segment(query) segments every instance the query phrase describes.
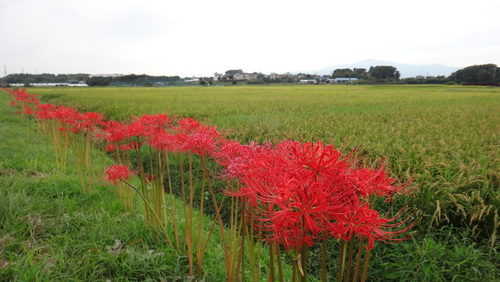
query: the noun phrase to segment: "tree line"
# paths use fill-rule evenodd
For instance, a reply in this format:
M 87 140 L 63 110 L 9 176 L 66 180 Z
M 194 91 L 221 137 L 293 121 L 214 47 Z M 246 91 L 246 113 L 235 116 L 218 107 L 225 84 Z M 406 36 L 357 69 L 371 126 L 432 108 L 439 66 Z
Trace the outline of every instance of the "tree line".
M 1 82 L 8 83 L 23 83 L 27 84 L 32 83 L 68 83 L 72 81 L 76 83 L 80 82 L 84 82 L 88 80 L 90 76 L 89 74 L 78 73 L 76 74 L 56 74 L 58 75 L 46 73 L 38 74 L 16 73 L 14 74 L 10 74 L 0 79 Z
M 468 66 L 453 73 L 449 76 L 426 77 L 422 76 L 400 79 L 400 73 L 395 66 L 371 66 L 368 70 L 364 68 L 349 68 L 335 69 L 328 78 L 339 78 L 344 77 L 357 78 L 359 83 L 369 84 L 374 83 L 430 84 L 462 84 L 485 85 L 500 85 L 500 68 L 495 64 L 483 64 L 479 65 Z M 144 74 L 140 75 L 131 74 L 120 76 L 92 76 L 88 74 L 79 73 L 75 74 L 47 74 L 10 74 L 0 79 L 0 86 L 7 86 L 12 83 L 23 83 L 27 86 L 32 83 L 85 83 L 90 86 L 152 86 L 156 85 L 161 86 L 178 84 L 183 80 L 178 76 L 152 76 Z M 321 82 L 322 77 L 315 75 L 305 74 L 289 75 L 285 78 L 271 78 L 264 75 L 246 82 L 250 84 L 291 83 L 297 82 L 303 78 L 316 78 Z M 237 73 L 243 73 L 240 69 L 226 71 L 225 75 L 229 77 Z M 212 85 L 210 78 L 201 78 L 199 84 L 208 85 Z
M 394 66 L 378 66 L 372 67 L 368 70 L 361 68 L 357 68 L 351 69 L 347 68 L 334 70 L 332 74 L 332 78 L 347 77 L 357 78 L 364 81 L 364 83 L 381 83 L 385 82 L 392 83 L 423 84 L 439 84 L 446 83 L 450 84 L 454 83 L 459 84 L 471 84 L 494 85 L 499 85 L 500 81 L 500 68 L 494 64 L 484 64 L 482 65 L 475 65 L 463 68 L 453 73 L 448 77 L 444 76 L 428 77 L 420 76 L 402 79 L 400 79 L 400 73 Z
M 178 76 L 152 76 L 144 74 L 140 75 L 131 74 L 127 75 L 113 77 L 99 76 L 93 76 L 89 78 L 86 82 L 89 86 L 106 86 L 110 85 L 117 86 L 147 86 L 160 85 L 164 86 L 174 84 L 182 79 Z
M 0 85 L 6 85 L 14 83 L 22 83 L 28 86 L 33 83 L 85 83 L 90 86 L 128 85 L 133 86 L 151 86 L 155 84 L 162 85 L 168 85 L 181 80 L 180 76 L 152 76 L 144 74 L 140 75 L 132 74 L 120 76 L 92 76 L 88 74 L 79 73 L 75 74 L 50 74 L 46 73 L 40 74 L 33 74 L 18 73 L 14 74 L 10 74 L 0 79 Z
M 500 69 L 497 65 L 493 64 L 485 64 L 483 65 L 473 65 L 457 71 L 452 74 L 450 78 L 458 82 L 469 84 L 500 84 Z

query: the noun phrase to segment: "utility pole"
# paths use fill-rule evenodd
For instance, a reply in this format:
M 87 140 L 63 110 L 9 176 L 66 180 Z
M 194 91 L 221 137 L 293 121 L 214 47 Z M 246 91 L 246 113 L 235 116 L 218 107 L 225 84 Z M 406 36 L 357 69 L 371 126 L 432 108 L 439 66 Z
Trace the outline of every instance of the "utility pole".
M 4 76 L 7 76 L 7 72 L 6 65 L 4 65 Z

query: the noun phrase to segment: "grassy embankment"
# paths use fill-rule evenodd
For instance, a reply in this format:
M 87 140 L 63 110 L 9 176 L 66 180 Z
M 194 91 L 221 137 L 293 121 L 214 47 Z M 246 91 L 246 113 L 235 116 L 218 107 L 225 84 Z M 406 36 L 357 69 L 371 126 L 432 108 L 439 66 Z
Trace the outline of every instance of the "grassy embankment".
M 95 167 L 92 194 L 83 193 L 77 171 L 70 158 L 65 169 L 57 167 L 51 144 L 46 136 L 39 134 L 29 134 L 30 127 L 27 119 L 21 120 L 7 104 L 11 97 L 2 91 L 0 98 L 0 281 L 103 281 L 109 279 L 114 281 L 145 280 L 149 279 L 182 280 L 187 276 L 187 258 L 169 247 L 163 242 L 158 242 L 150 228 L 145 226 L 141 209 L 141 201 L 135 197 L 135 210 L 124 212 L 122 203 L 117 197 L 113 186 L 109 186 L 104 179 L 104 171 L 113 161 L 101 152 L 94 152 Z M 218 236 L 214 230 L 213 242 L 209 244 L 208 254 L 204 261 L 210 271 L 206 273 L 206 278 L 211 281 L 224 281 L 225 274 L 220 262 L 224 260 Z M 204 233 L 209 231 L 211 219 L 205 219 L 206 224 Z

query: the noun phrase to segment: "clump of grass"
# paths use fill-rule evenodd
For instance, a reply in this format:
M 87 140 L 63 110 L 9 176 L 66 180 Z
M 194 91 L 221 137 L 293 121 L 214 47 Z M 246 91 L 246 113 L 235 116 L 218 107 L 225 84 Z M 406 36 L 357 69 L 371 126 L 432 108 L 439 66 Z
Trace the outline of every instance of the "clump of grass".
M 497 267 L 493 262 L 488 259 L 488 252 L 484 247 L 480 247 L 468 237 L 467 231 L 453 227 L 446 226 L 432 232 L 433 234 L 425 236 L 418 236 L 409 241 L 399 244 L 397 249 L 391 250 L 382 257 L 377 263 L 377 267 L 370 268 L 373 272 L 374 278 L 379 276 L 382 281 L 393 280 L 424 281 L 494 281 L 497 277 Z

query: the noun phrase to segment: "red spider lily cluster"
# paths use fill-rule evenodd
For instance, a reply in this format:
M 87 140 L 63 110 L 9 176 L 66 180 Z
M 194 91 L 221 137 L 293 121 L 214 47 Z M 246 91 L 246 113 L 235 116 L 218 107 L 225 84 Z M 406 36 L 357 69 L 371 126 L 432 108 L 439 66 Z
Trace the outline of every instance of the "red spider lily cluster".
M 74 133 L 89 132 L 104 124 L 101 114 L 92 112 L 89 112 L 81 114 L 76 109 L 63 106 L 58 106 L 50 104 L 41 104 L 37 98 L 37 95 L 33 95 L 27 94 L 25 89 L 15 91 L 4 88 L 1 88 L 13 95 L 14 101 L 9 102 L 11 106 L 24 108 L 24 115 L 32 115 L 37 119 L 42 121 L 47 120 L 57 120 L 61 125 L 60 130 L 68 130 Z
M 206 155 L 217 151 L 218 144 L 222 141 L 222 135 L 212 126 L 210 127 L 204 126 L 192 118 L 185 118 L 177 122 L 177 126 L 164 114 L 157 115 L 145 115 L 128 124 L 124 124 L 114 121 L 110 121 L 106 122 L 101 134 L 108 143 L 106 150 L 110 151 L 118 149 L 121 150 L 127 150 L 140 148 L 144 143 L 160 151 L 167 151 L 176 153 L 185 152 L 191 152 L 200 155 Z
M 35 107 L 39 104 L 39 100 L 37 99 L 37 95 L 31 94 L 27 94 L 25 90 L 26 89 L 16 90 L 10 90 L 6 88 L 2 88 L 2 90 L 9 92 L 12 96 L 14 100 L 10 102 L 10 106 L 16 107 L 20 110 L 16 111 L 16 114 L 32 115 L 33 113 L 33 107 Z
M 101 114 L 93 112 L 81 113 L 73 108 L 48 104 L 40 104 L 36 95 L 27 94 L 25 89 L 14 91 L 2 88 L 12 94 L 15 100 L 9 103 L 13 106 L 20 106 L 25 109 L 24 113 L 32 115 L 40 121 L 53 120 L 57 121 L 60 125 L 59 129 L 63 131 L 67 130 L 73 133 L 85 133 L 94 132 L 96 138 L 101 138 L 107 142 L 107 150 L 127 150 L 140 148 L 145 143 L 158 150 L 176 152 L 190 152 L 200 155 L 214 154 L 222 140 L 221 134 L 212 126 L 204 126 L 192 118 L 179 119 L 176 126 L 165 114 L 151 115 L 144 115 L 139 118 L 135 118 L 132 123 L 126 124 L 115 121 L 105 121 Z
M 407 191 L 408 184 L 394 185 L 394 179 L 389 178 L 382 168 L 376 170 L 365 168 L 359 168 L 354 160 L 343 160 L 340 153 L 331 145 L 325 145 L 321 142 L 313 143 L 302 143 L 294 141 L 284 141 L 274 146 L 270 144 L 260 145 L 255 144 L 243 145 L 233 142 L 225 144 L 222 148 L 220 161 L 226 168 L 226 177 L 237 179 L 241 188 L 234 191 L 227 191 L 230 195 L 242 198 L 248 204 L 251 217 L 257 229 L 262 231 L 268 241 L 280 243 L 288 250 L 298 251 L 306 244 L 310 246 L 319 240 L 331 237 L 348 241 L 354 236 L 368 239 L 367 249 L 372 249 L 375 241 L 398 242 L 406 238 L 397 237 L 412 227 L 412 223 L 402 229 L 396 229 L 410 218 L 395 222 L 401 217 L 401 213 L 391 218 L 384 218 L 375 210 L 370 208 L 370 197 L 375 196 L 384 196 L 388 202 L 391 195 Z
M 10 104 L 24 109 L 23 113 L 32 116 L 40 121 L 53 120 L 58 122 L 60 130 L 80 134 L 92 134 L 93 138 L 100 140 L 107 151 L 124 152 L 132 150 L 139 151 L 145 145 L 161 153 L 170 153 L 192 154 L 213 159 L 221 166 L 222 172 L 218 176 L 232 183 L 237 182 L 236 188 L 223 190 L 227 195 L 238 199 L 244 203 L 246 218 L 266 242 L 273 245 L 280 244 L 288 251 L 297 254 L 306 246 L 310 246 L 328 238 L 334 238 L 349 241 L 353 238 L 367 239 L 366 249 L 373 249 L 375 241 L 394 243 L 409 238 L 405 233 L 415 225 L 412 214 L 405 216 L 405 208 L 391 216 L 379 214 L 373 205 L 375 197 L 383 197 L 388 203 L 393 195 L 408 192 L 409 183 L 399 184 L 385 172 L 384 166 L 374 169 L 365 167 L 353 156 L 344 156 L 331 145 L 310 142 L 284 141 L 278 144 L 259 144 L 252 142 L 247 145 L 228 140 L 213 126 L 206 126 L 191 118 L 176 120 L 164 114 L 142 116 L 134 119 L 129 124 L 110 120 L 106 121 L 101 114 L 92 112 L 82 114 L 72 108 L 39 103 L 35 95 L 26 94 L 25 90 L 15 91 L 4 89 L 13 95 L 14 101 Z M 119 165 L 114 165 L 106 170 L 106 179 L 115 185 L 122 181 L 128 181 L 132 173 L 126 165 L 118 158 Z M 157 171 L 161 175 L 142 175 L 146 182 L 151 183 L 164 174 Z

